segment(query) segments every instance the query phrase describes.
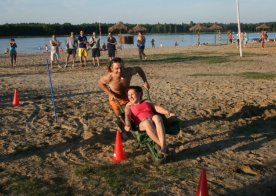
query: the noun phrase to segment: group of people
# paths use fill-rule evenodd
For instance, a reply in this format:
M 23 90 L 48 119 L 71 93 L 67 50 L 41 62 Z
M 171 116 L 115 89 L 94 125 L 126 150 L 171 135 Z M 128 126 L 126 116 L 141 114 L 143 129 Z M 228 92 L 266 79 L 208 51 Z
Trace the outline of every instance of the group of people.
M 132 77 L 138 74 L 142 79 L 144 83 L 143 85 L 146 89 L 150 88 L 146 75 L 142 68 L 138 66 L 134 67 L 125 67 L 122 58 L 116 57 L 110 61 L 107 73 L 100 78 L 98 82 L 100 88 L 108 95 L 109 99 L 109 103 L 111 108 L 119 119 L 120 113 L 120 107 L 118 104 L 125 107 L 125 126 L 124 128 L 126 132 L 132 130 L 132 123 L 139 127 L 140 131 L 146 131 L 147 135 L 160 147 L 160 153 L 165 155 L 168 154 L 168 150 L 166 142 L 165 131 L 164 125 L 161 117 L 156 113 L 164 114 L 168 116 L 175 116 L 175 114 L 170 112 L 166 109 L 160 106 L 154 104 L 147 100 L 142 100 L 143 93 L 142 88 L 138 86 L 132 86 L 130 85 Z
M 89 40 L 87 38 L 84 34 L 84 31 L 80 31 L 79 36 L 75 37 L 74 32 L 71 32 L 70 36 L 67 38 L 66 42 L 67 54 L 66 59 L 66 63 L 64 67 L 68 66 L 69 59 L 72 54 L 72 68 L 75 64 L 76 54 L 78 49 L 78 55 L 80 59 L 81 66 L 86 66 L 87 62 L 88 48 L 91 48 L 92 54 L 93 65 L 100 66 L 100 59 L 101 53 L 100 40 L 97 36 L 95 31 Z M 59 51 L 60 42 L 56 39 L 56 35 L 52 35 L 52 39 L 50 40 L 51 56 L 51 68 L 53 68 L 53 63 L 56 61 L 59 68 L 61 68 L 59 61 L 60 58 Z M 107 45 L 104 44 L 104 50 L 107 49 L 108 57 L 110 61 L 116 56 L 117 42 L 116 38 L 109 31 L 107 39 Z M 138 32 L 137 40 L 137 44 L 139 55 L 140 60 L 147 59 L 147 58 L 144 52 L 146 39 L 142 32 Z
M 240 40 L 241 42 L 245 47 L 247 45 L 248 41 L 248 36 L 246 32 L 241 32 L 239 37 L 239 32 L 237 35 L 236 33 L 236 38 L 234 37 L 234 33 L 231 33 L 231 31 L 228 35 L 228 40 L 230 44 L 234 43 L 234 39 L 238 40 L 237 41 L 237 49 L 239 46 Z M 259 42 L 261 43 L 261 48 L 264 48 L 264 45 L 265 43 L 268 39 L 267 31 L 262 31 L 260 34 Z
M 74 33 L 75 32 L 71 32 L 69 37 L 66 40 L 66 62 L 64 66 L 65 67 L 69 66 L 68 65 L 70 56 L 72 55 L 72 67 L 74 67 L 75 66 L 76 56 L 78 54 L 80 60 L 81 66 L 86 66 L 87 64 L 88 49 L 91 48 L 92 58 L 92 62 L 94 66 L 100 66 L 100 58 L 101 54 L 100 39 L 101 38 L 97 37 L 96 32 L 94 32 L 89 40 L 87 38 L 84 34 L 84 31 L 80 31 L 80 34 L 76 37 Z M 60 60 L 59 48 L 61 44 L 58 40 L 57 41 L 56 35 L 52 35 L 52 39 L 50 40 L 51 62 L 51 68 L 53 68 L 53 63 L 57 61 L 57 65 L 59 68 L 63 67 L 59 64 Z M 109 60 L 112 60 L 116 55 L 116 43 L 117 45 L 116 39 L 111 35 L 113 34 L 109 32 L 107 40 L 107 45 L 104 47 L 107 47 Z
M 100 38 L 96 36 L 96 32 L 94 32 L 89 40 L 87 38 L 84 34 L 84 31 L 81 30 L 79 35 L 76 37 L 74 33 L 75 32 L 71 32 L 69 36 L 66 40 L 66 61 L 64 67 L 68 66 L 70 56 L 72 56 L 72 67 L 76 66 L 75 65 L 77 52 L 80 60 L 81 66 L 86 66 L 87 64 L 88 49 L 92 48 L 91 49 L 92 53 L 92 62 L 94 66 L 100 66 L 100 59 L 101 53 Z M 53 34 L 49 43 L 49 47 L 45 43 L 45 52 L 48 53 L 50 46 L 50 54 L 51 70 L 56 61 L 58 68 L 63 68 L 60 64 L 60 52 L 64 50 L 60 48 L 61 42 L 57 39 L 55 34 Z M 117 41 L 110 31 L 107 38 L 107 44 L 104 43 L 102 50 L 107 50 L 109 61 L 116 57 Z M 139 55 L 140 61 L 147 58 L 144 52 L 146 39 L 142 32 L 138 32 L 137 40 L 137 44 Z M 10 41 L 10 48 L 4 53 L 10 53 L 12 66 L 16 66 L 16 58 L 17 54 L 16 49 L 17 46 L 13 37 Z
M 240 40 L 241 42 L 244 46 L 247 45 L 248 41 L 248 36 L 246 32 L 241 32 L 239 36 L 239 33 L 236 34 L 236 38 L 234 35 L 234 31 L 232 34 L 231 31 L 228 35 L 228 40 L 229 44 L 233 44 L 234 43 L 234 39 L 238 40 L 237 41 L 237 47 L 239 47 Z

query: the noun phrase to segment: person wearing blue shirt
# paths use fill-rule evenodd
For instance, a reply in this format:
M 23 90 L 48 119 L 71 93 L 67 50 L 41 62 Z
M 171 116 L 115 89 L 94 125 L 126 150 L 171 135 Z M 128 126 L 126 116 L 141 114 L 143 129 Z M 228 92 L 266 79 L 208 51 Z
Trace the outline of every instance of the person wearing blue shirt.
M 84 66 L 86 66 L 87 62 L 87 37 L 85 36 L 83 31 L 80 31 L 80 35 L 78 37 L 78 52 L 80 59 L 81 65 Z M 84 65 L 83 64 L 84 62 Z
M 16 40 L 12 38 L 10 41 L 10 51 L 9 49 L 11 61 L 11 66 L 16 66 L 16 64 L 17 50 L 16 52 L 17 45 L 15 41 Z

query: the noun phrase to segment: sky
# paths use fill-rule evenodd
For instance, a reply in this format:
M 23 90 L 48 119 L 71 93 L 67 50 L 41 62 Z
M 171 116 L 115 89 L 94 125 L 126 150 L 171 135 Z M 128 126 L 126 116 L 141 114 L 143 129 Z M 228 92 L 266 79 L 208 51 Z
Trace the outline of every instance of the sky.
M 146 24 L 169 23 L 177 24 L 194 22 L 199 23 L 215 22 L 222 23 L 237 23 L 237 17 L 236 0 L 96 0 L 9 0 L 0 0 L 0 24 L 11 23 L 61 23 L 59 24 L 67 23 L 76 24 L 100 22 L 103 23 L 116 23 L 120 21 L 131 24 Z M 276 0 L 239 0 L 240 10 L 240 19 L 241 23 L 251 23 L 276 22 Z

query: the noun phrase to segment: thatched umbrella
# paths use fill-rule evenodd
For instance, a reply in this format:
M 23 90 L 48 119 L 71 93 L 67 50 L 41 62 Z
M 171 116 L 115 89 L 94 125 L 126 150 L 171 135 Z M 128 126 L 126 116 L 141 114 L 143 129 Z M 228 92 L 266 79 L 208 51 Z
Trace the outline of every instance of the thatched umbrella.
M 223 30 L 223 27 L 221 26 L 216 23 L 215 23 L 207 29 L 210 29 L 208 30 L 215 31 L 219 31 Z
M 256 27 L 256 30 L 268 30 L 270 27 L 264 23 Z
M 202 31 L 206 30 L 207 28 L 207 27 L 200 23 L 199 23 L 195 25 L 190 28 L 189 31 L 192 31 L 197 33 L 198 35 L 198 46 L 200 43 L 200 34 L 198 34 Z
M 109 32 L 118 32 L 118 37 L 119 41 L 118 39 L 120 45 L 122 45 L 123 40 L 122 40 L 123 38 L 121 32 L 123 31 L 127 31 L 128 29 L 128 28 L 123 22 L 119 22 L 110 27 L 108 29 Z
M 115 31 L 121 33 L 122 30 L 127 31 L 128 27 L 122 22 L 119 22 L 110 27 L 108 29 L 109 32 L 114 32 Z
M 139 24 L 136 25 L 136 26 L 132 28 L 132 31 L 135 32 L 144 32 L 148 30 L 143 26 Z
M 219 36 L 219 42 L 220 40 L 220 33 L 223 29 L 224 28 L 216 23 L 215 23 L 207 29 L 209 29 L 209 30 L 213 31 L 218 32 Z M 215 35 L 215 44 L 216 42 L 216 33 Z

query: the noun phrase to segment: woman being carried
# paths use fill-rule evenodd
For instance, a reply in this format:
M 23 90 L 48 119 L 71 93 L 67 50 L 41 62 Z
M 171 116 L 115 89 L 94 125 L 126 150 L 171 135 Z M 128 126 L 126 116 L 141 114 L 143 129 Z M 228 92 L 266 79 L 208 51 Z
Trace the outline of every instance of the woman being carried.
M 130 132 L 131 128 L 131 122 L 139 126 L 140 131 L 146 131 L 147 135 L 157 144 L 160 146 L 162 154 L 168 154 L 165 135 L 165 128 L 163 122 L 162 117 L 156 113 L 164 114 L 170 117 L 172 116 L 176 116 L 175 114 L 171 113 L 163 107 L 155 105 L 147 100 L 142 100 L 143 93 L 141 87 L 137 86 L 130 86 L 128 89 L 128 96 L 129 102 L 126 106 L 125 111 L 125 130 Z

